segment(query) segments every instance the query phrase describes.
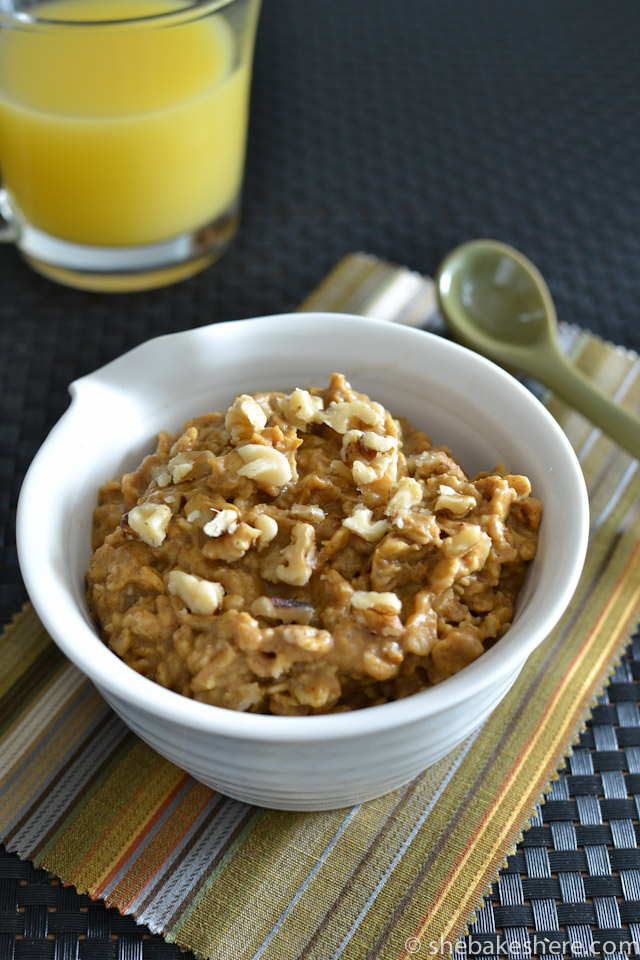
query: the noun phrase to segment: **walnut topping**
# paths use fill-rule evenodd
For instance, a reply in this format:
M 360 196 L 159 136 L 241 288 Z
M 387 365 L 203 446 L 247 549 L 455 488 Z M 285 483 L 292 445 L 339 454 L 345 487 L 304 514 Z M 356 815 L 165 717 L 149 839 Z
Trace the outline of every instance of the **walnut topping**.
M 309 603 L 277 597 L 261 596 L 251 604 L 251 611 L 254 615 L 269 619 L 278 620 L 283 623 L 295 623 L 308 625 L 313 617 L 314 609 Z
M 407 513 L 414 507 L 421 503 L 423 495 L 423 489 L 420 483 L 414 479 L 409 477 L 403 477 L 397 483 L 394 489 L 391 497 L 384 511 L 386 516 L 396 518 L 400 518 Z
M 372 511 L 368 508 L 361 505 L 357 505 L 350 517 L 345 518 L 342 522 L 342 525 L 351 531 L 357 534 L 369 542 L 376 542 L 382 538 L 390 529 L 387 521 L 383 519 L 378 521 L 373 521 Z
M 277 536 L 278 530 L 278 525 L 275 519 L 266 514 L 260 514 L 255 518 L 254 523 L 255 528 L 260 532 L 260 536 L 258 540 L 258 547 L 262 547 L 269 543 Z
M 342 459 L 347 462 L 353 459 L 354 451 L 356 456 L 358 451 L 365 454 L 370 453 L 387 452 L 397 449 L 397 438 L 387 435 L 383 436 L 372 431 L 364 431 L 353 429 L 347 431 L 343 437 L 341 452 Z M 349 449 L 353 444 L 353 450 Z
M 266 426 L 267 418 L 265 411 L 254 398 L 245 393 L 236 398 L 227 412 L 225 419 L 225 426 L 230 435 L 232 442 L 238 444 L 250 440 L 254 433 L 261 430 Z
M 278 405 L 288 423 L 297 428 L 304 430 L 309 424 L 320 422 L 322 418 L 323 404 L 322 398 L 312 395 L 309 391 L 298 388 L 286 397 L 278 399 Z
M 325 511 L 318 506 L 311 504 L 294 504 L 291 508 L 291 512 L 293 515 L 300 516 L 309 521 L 322 521 L 326 516 Z
M 397 438 L 390 436 L 382 436 L 372 431 L 365 431 L 362 435 L 361 442 L 365 449 L 380 452 L 388 452 L 397 449 Z
M 359 451 L 358 446 L 359 442 L 363 436 L 363 431 L 352 429 L 346 431 L 343 435 L 341 447 L 341 459 L 346 463 L 350 463 L 354 458 L 353 454 L 357 455 Z
M 284 550 L 282 555 L 285 562 L 278 565 L 275 575 L 282 581 L 295 586 L 302 586 L 308 583 L 314 568 L 316 560 L 315 545 L 315 530 L 311 524 L 299 522 L 293 526 L 291 542 L 288 547 Z
M 134 507 L 128 512 L 127 521 L 129 526 L 139 538 L 152 547 L 160 546 L 165 539 L 168 525 L 172 515 L 171 509 L 165 504 L 145 503 Z
M 445 475 L 462 481 L 466 480 L 463 470 L 444 449 L 434 449 L 424 451 L 413 457 L 413 471 L 416 478 L 426 480 L 432 476 Z
M 486 541 L 490 545 L 491 541 L 487 534 L 483 532 L 480 526 L 473 524 L 466 523 L 461 525 L 461 529 L 442 541 L 442 549 L 445 555 L 450 558 L 456 558 L 461 556 L 476 546 L 482 541 Z
M 466 496 L 458 492 L 451 486 L 444 484 L 439 484 L 439 495 L 435 503 L 435 510 L 448 510 L 456 516 L 462 515 L 472 509 L 476 506 L 476 501 L 474 497 L 470 495 Z
M 233 562 L 243 557 L 252 546 L 260 537 L 260 531 L 245 522 L 234 524 L 234 530 L 207 540 L 202 549 L 202 553 L 207 559 Z
M 396 480 L 398 461 L 398 442 L 396 436 L 380 435 L 372 431 L 363 431 L 352 429 L 344 433 L 341 451 L 341 460 L 351 467 L 353 480 L 358 489 L 382 481 L 386 488 Z
M 171 473 L 171 477 L 174 484 L 178 484 L 184 480 L 191 472 L 193 468 L 193 460 L 185 460 L 184 453 L 178 453 L 167 464 L 168 469 Z
M 398 615 L 401 611 L 402 605 L 399 597 L 392 592 L 357 591 L 351 596 L 351 604 L 357 620 L 363 624 L 370 631 L 382 638 L 386 638 L 385 644 L 377 650 L 371 649 L 365 652 L 365 657 L 381 657 L 383 661 L 397 665 L 402 662 L 403 654 L 396 642 L 406 631 Z
M 304 625 L 287 625 L 282 627 L 280 635 L 285 642 L 293 646 L 297 646 L 299 649 L 314 655 L 322 655 L 330 651 L 333 646 L 333 638 L 327 631 Z
M 163 488 L 167 486 L 171 483 L 171 476 L 168 472 L 164 471 L 156 477 L 156 482 L 159 488 Z
M 214 538 L 227 533 L 232 534 L 236 531 L 239 521 L 238 512 L 233 509 L 230 508 L 216 511 L 214 517 L 204 525 L 203 532 L 208 536 Z
M 351 597 L 351 606 L 357 609 L 364 610 L 373 609 L 385 614 L 398 614 L 402 608 L 402 604 L 398 596 L 393 592 L 355 591 Z
M 338 433 L 343 434 L 354 427 L 354 422 L 361 422 L 371 426 L 384 426 L 384 408 L 377 402 L 361 400 L 353 400 L 331 403 L 322 418 L 324 422 Z
M 188 463 L 183 463 L 176 466 L 173 471 L 173 480 L 174 484 L 182 482 L 191 472 L 192 468 L 192 464 Z
M 203 578 L 178 570 L 173 569 L 169 574 L 167 586 L 170 594 L 178 596 L 192 613 L 204 616 L 211 615 L 220 607 L 224 594 L 224 588 L 220 583 L 209 581 Z
M 352 470 L 352 474 L 355 484 L 360 487 L 373 483 L 377 478 L 377 473 L 374 467 L 366 464 L 362 460 L 357 460 L 353 463 Z
M 276 486 L 282 486 L 290 481 L 292 477 L 291 467 L 285 455 L 271 447 L 260 444 L 246 444 L 238 448 L 238 452 L 244 461 L 244 465 L 237 471 L 239 476 L 243 476 Z

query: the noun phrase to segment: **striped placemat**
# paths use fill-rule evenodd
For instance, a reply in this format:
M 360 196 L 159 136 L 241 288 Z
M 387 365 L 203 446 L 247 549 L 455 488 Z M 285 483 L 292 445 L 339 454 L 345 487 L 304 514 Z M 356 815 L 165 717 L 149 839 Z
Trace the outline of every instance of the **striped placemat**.
M 557 629 L 528 661 L 518 681 L 481 730 L 419 778 L 384 798 L 354 808 L 322 813 L 267 811 L 216 795 L 156 754 L 127 730 L 90 685 L 56 650 L 28 606 L 7 630 L 0 646 L 0 837 L 10 849 L 94 897 L 100 897 L 184 947 L 217 960 L 267 960 L 439 956 L 464 927 L 581 726 L 591 704 L 637 620 L 640 603 L 640 476 L 637 463 L 551 396 L 544 398 L 579 452 L 591 498 L 592 537 L 583 577 L 570 607 Z M 437 328 L 433 283 L 417 274 L 360 254 L 346 258 L 303 306 L 309 309 L 344 310 Z M 640 363 L 637 357 L 572 327 L 562 328 L 563 345 L 581 369 L 628 409 L 640 410 Z

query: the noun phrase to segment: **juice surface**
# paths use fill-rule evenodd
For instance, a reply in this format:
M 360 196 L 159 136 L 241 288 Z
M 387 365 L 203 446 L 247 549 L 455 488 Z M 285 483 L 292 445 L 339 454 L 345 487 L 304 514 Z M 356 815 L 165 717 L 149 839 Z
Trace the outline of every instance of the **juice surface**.
M 136 24 L 60 27 L 39 32 L 0 29 L 0 167 L 3 184 L 29 223 L 58 238 L 86 244 L 125 245 L 157 242 L 203 226 L 228 209 L 239 192 L 244 159 L 251 57 L 237 58 L 232 30 L 221 13 L 185 23 L 141 28 Z M 39 18 L 69 21 L 96 21 L 159 15 L 184 9 L 176 0 L 48 0 L 31 8 Z

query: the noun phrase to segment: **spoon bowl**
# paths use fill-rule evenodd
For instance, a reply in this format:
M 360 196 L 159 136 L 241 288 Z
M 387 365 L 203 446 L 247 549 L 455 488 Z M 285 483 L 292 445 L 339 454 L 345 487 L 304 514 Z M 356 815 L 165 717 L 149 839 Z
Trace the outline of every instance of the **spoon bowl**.
M 516 251 L 499 242 L 477 241 L 462 245 L 450 255 L 441 269 L 439 283 L 441 289 L 446 291 L 448 309 L 456 312 L 455 329 L 471 337 L 478 330 L 504 344 L 529 347 L 552 336 L 556 325 L 555 312 L 549 291 L 542 277 L 534 266 Z
M 464 244 L 453 250 L 441 264 L 436 277 L 436 287 L 441 310 L 455 336 L 464 344 L 500 364 L 535 378 L 584 415 L 636 458 L 640 458 L 640 419 L 623 410 L 603 394 L 566 359 L 558 346 L 556 312 L 550 292 L 540 272 L 523 254 L 508 245 L 490 239 L 478 239 Z

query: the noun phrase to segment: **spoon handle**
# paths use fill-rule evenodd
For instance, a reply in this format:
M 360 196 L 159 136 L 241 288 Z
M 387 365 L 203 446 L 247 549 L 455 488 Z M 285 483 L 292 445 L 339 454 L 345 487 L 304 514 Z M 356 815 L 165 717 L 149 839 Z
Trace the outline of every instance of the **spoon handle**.
M 540 379 L 562 399 L 582 414 L 634 457 L 640 460 L 640 418 L 624 410 L 599 390 L 557 350 L 545 353 L 544 374 Z

